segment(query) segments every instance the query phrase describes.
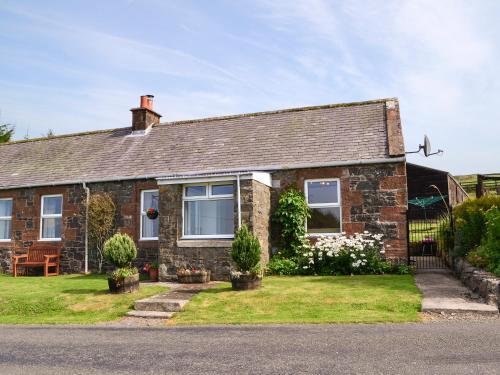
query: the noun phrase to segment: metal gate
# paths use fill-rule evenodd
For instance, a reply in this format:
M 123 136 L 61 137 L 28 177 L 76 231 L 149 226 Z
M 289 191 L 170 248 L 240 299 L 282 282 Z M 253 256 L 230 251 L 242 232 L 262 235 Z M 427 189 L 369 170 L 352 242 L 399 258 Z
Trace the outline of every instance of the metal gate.
M 448 268 L 447 261 L 447 255 L 453 247 L 453 221 L 450 213 L 446 209 L 446 207 L 435 209 L 416 207 L 410 206 L 407 212 L 408 244 L 408 260 L 410 265 L 414 265 L 418 269 L 439 269 Z

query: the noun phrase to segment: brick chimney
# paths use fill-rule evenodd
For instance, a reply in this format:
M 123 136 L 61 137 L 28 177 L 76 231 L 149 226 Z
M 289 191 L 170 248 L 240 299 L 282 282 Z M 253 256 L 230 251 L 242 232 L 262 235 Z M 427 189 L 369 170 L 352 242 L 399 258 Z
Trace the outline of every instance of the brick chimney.
M 153 95 L 144 95 L 140 97 L 140 107 L 131 109 L 132 115 L 132 131 L 135 132 L 145 133 L 154 125 L 158 124 L 160 121 L 161 115 L 153 110 Z

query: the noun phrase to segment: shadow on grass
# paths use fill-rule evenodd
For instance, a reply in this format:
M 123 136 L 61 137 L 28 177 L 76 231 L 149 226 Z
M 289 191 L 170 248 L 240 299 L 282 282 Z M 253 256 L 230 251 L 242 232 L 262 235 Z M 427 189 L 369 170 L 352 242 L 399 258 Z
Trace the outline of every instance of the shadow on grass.
M 107 275 L 105 274 L 91 274 L 89 275 L 69 275 L 72 276 L 71 279 L 72 280 L 105 280 L 107 279 Z
M 76 295 L 81 295 L 85 294 L 97 296 L 98 295 L 102 295 L 109 294 L 109 291 L 107 290 L 84 289 L 83 289 L 65 289 L 67 290 L 62 290 L 61 293 L 71 294 Z

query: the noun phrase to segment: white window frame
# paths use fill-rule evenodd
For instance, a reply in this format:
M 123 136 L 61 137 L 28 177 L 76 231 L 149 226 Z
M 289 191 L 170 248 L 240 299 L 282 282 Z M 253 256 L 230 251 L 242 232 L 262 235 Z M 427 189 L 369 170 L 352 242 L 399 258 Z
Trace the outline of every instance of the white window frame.
M 0 239 L 0 242 L 11 242 L 12 238 L 12 230 L 13 232 L 12 223 L 13 204 L 13 198 L 0 198 L 0 201 L 12 201 L 12 207 L 10 216 L 0 216 L 0 220 L 10 220 L 11 224 L 10 226 L 11 228 L 10 238 Z
M 233 193 L 234 189 L 233 181 L 218 181 L 211 183 L 196 183 L 184 184 L 182 187 L 183 192 L 182 203 L 182 239 L 234 239 L 234 234 L 199 235 L 185 235 L 185 202 L 188 201 L 213 200 L 235 199 L 234 194 L 212 195 L 212 186 L 223 185 L 233 185 Z M 186 196 L 186 188 L 190 186 L 205 186 L 206 190 L 205 195 L 201 196 Z M 234 224 L 233 226 L 233 233 L 234 231 Z
M 343 227 L 342 218 L 341 190 L 340 179 L 338 178 L 324 178 L 320 179 L 306 179 L 304 182 L 304 189 L 306 202 L 309 208 L 318 208 L 339 207 L 340 211 L 340 231 L 332 233 L 308 233 L 307 218 L 306 221 L 306 230 L 307 236 L 311 237 L 328 236 L 333 235 L 337 235 L 342 232 Z M 337 182 L 337 203 L 314 203 L 310 204 L 308 201 L 308 182 L 324 182 L 326 181 Z
M 150 189 L 148 190 L 143 190 L 141 191 L 140 218 L 140 235 L 139 240 L 142 241 L 156 241 L 160 238 L 158 237 L 143 237 L 143 218 L 148 216 L 146 210 L 151 207 L 145 208 L 144 205 L 144 197 L 145 193 L 152 193 L 157 192 L 159 197 L 159 189 Z M 159 218 L 156 219 L 159 220 Z
M 41 197 L 40 220 L 40 232 L 39 241 L 61 241 L 62 239 L 61 237 L 57 238 L 43 238 L 43 219 L 56 218 L 61 218 L 61 235 L 63 231 L 63 211 L 64 199 L 62 194 L 53 194 L 51 195 L 42 195 Z M 60 197 L 61 199 L 61 214 L 45 214 L 43 213 L 44 203 L 44 198 L 48 198 L 51 197 Z

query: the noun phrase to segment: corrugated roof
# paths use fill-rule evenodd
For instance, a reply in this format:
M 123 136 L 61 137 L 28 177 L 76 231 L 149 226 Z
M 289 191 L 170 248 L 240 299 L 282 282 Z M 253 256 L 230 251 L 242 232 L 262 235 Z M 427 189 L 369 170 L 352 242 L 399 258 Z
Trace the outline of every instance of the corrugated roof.
M 154 126 L 146 136 L 130 136 L 131 128 L 124 128 L 9 143 L 0 145 L 0 189 L 16 187 L 90 181 L 156 177 L 175 174 L 232 170 L 255 170 L 284 168 L 312 164 L 330 164 L 372 160 L 389 159 L 385 106 L 386 99 L 367 102 L 320 106 L 196 120 L 164 123 Z

